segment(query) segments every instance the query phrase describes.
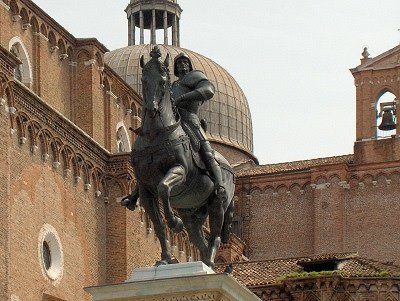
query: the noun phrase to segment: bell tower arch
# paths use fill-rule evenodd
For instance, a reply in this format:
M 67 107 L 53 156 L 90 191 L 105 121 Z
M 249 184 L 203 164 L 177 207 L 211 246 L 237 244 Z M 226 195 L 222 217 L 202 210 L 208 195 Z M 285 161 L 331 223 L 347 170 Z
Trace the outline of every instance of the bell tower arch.
M 400 45 L 373 58 L 370 57 L 367 48 L 364 48 L 360 65 L 350 70 L 355 80 L 356 92 L 356 140 L 354 148 L 355 160 L 359 163 L 364 163 L 400 160 L 400 130 L 398 125 L 400 116 L 399 108 L 400 92 Z
M 182 10 L 176 0 L 154 0 L 150 1 L 146 0 L 131 0 L 125 11 L 127 13 L 128 23 L 128 45 L 146 44 L 145 39 L 146 34 L 149 34 L 149 44 L 157 44 L 157 34 L 159 30 L 163 31 L 163 44 L 180 47 L 180 19 Z M 137 28 L 139 29 L 139 33 L 136 32 Z

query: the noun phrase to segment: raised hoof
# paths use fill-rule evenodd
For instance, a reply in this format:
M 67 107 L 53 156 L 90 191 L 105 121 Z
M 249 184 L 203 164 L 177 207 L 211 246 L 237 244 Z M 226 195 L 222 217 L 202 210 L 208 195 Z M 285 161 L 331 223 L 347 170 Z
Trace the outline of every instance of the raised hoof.
M 137 200 L 133 200 L 129 197 L 132 197 L 129 195 L 121 200 L 121 206 L 123 206 L 132 211 L 134 211 L 138 206 Z

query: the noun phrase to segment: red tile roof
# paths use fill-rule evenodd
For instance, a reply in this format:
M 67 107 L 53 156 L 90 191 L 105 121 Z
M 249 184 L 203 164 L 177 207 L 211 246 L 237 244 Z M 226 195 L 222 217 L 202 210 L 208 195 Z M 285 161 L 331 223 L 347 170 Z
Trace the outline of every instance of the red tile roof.
M 400 267 L 390 263 L 384 263 L 360 257 L 355 253 L 341 253 L 339 254 L 330 254 L 296 258 L 268 260 L 262 261 L 239 262 L 232 264 L 233 268 L 232 276 L 242 284 L 247 287 L 262 286 L 278 284 L 287 277 L 294 276 L 299 277 L 310 275 L 305 272 L 303 267 L 305 262 L 320 262 L 330 260 L 338 262 L 338 269 L 337 273 L 344 277 L 369 277 L 400 276 Z M 216 272 L 223 272 L 227 264 L 216 265 Z
M 266 174 L 271 174 L 289 172 L 305 170 L 318 166 L 339 164 L 348 163 L 354 160 L 354 155 L 341 155 L 343 156 L 338 156 L 322 158 L 290 162 L 273 164 L 259 165 L 253 165 L 249 167 L 242 169 L 238 166 L 236 174 L 238 177 L 259 175 Z

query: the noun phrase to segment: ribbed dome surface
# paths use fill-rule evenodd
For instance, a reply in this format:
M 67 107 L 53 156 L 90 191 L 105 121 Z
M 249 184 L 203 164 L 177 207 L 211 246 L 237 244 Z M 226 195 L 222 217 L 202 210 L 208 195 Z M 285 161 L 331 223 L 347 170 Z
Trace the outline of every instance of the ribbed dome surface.
M 238 148 L 250 154 L 253 152 L 253 144 L 251 116 L 247 100 L 243 92 L 235 80 L 229 73 L 216 63 L 209 59 L 199 54 L 189 50 L 173 46 L 159 45 L 164 59 L 168 52 L 171 58 L 170 66 L 171 80 L 174 81 L 172 63 L 174 58 L 182 52 L 189 56 L 192 61 L 194 69 L 200 70 L 204 72 L 208 78 L 215 86 L 216 92 L 212 100 L 205 102 L 202 106 L 200 114 L 200 118 L 205 118 L 208 123 L 208 135 L 211 141 L 215 141 Z M 142 95 L 141 74 L 141 69 L 139 63 L 140 58 L 143 54 L 146 62 L 150 59 L 149 53 L 150 53 L 152 46 L 148 45 L 135 45 L 122 48 L 106 53 L 105 58 L 105 62 L 129 84 L 133 88 Z

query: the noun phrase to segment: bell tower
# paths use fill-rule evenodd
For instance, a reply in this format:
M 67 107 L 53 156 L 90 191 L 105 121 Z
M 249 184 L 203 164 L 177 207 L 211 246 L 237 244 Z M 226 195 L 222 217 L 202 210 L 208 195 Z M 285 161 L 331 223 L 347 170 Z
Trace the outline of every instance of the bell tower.
M 182 10 L 176 0 L 131 0 L 125 11 L 127 13 L 128 23 L 128 46 L 140 44 L 145 44 L 146 35 L 149 35 L 149 44 L 157 44 L 157 37 L 158 31 L 163 31 L 163 44 L 167 45 L 180 46 L 180 18 Z M 137 27 L 139 30 L 138 35 L 136 31 Z
M 400 96 L 400 45 L 373 58 L 370 57 L 367 48 L 364 48 L 360 65 L 350 70 L 354 76 L 356 89 L 356 141 L 354 147 L 355 160 L 360 163 L 384 162 L 389 161 L 400 160 L 400 130 L 398 124 L 400 116 L 398 108 Z

